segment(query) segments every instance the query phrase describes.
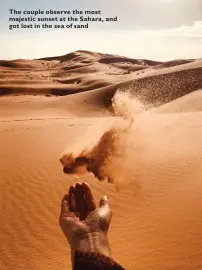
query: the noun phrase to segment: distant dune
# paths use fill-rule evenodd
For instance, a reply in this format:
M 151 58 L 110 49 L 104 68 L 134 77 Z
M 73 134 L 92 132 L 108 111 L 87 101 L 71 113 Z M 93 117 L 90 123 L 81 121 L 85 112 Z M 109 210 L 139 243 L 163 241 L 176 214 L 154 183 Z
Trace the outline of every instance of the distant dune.
M 64 95 L 98 89 L 113 85 L 114 89 L 118 89 L 121 82 L 123 87 L 127 89 L 132 87 L 134 92 L 140 95 L 142 99 L 150 103 L 154 98 L 156 102 L 167 102 L 180 96 L 184 91 L 183 87 L 187 88 L 185 93 L 189 93 L 202 87 L 201 74 L 202 60 L 176 60 L 163 63 L 149 60 L 134 59 L 112 55 L 103 54 L 84 51 L 78 51 L 62 56 L 38 59 L 39 60 L 26 60 L 0 61 L 0 94 L 41 94 Z M 159 91 L 165 91 L 169 92 L 167 99 L 164 93 L 158 101 Z M 152 90 L 152 98 L 147 89 L 155 86 L 155 98 Z M 175 90 L 178 94 L 172 94 Z
M 32 60 L 19 59 L 11 61 L 0 61 L 0 211 L 1 215 L 0 230 L 1 245 L 0 250 L 0 269 L 41 270 L 64 270 L 71 269 L 69 248 L 58 226 L 58 217 L 60 209 L 60 201 L 70 185 L 83 181 L 90 183 L 97 201 L 104 195 L 108 195 L 113 214 L 109 235 L 113 258 L 129 270 L 160 270 L 164 269 L 175 270 L 179 269 L 188 270 L 202 269 L 202 261 L 202 146 L 202 60 L 184 59 L 162 62 L 143 59 L 133 59 L 115 55 L 84 51 L 76 51 L 66 55 Z

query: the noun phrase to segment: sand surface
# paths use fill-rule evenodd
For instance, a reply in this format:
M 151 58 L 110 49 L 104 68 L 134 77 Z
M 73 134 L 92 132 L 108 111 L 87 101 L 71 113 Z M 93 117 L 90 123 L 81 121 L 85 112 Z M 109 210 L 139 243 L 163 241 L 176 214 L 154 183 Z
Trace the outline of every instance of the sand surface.
M 146 60 L 139 60 L 82 51 L 77 51 L 62 57 L 34 60 L 0 61 L 0 148 L 0 212 L 1 216 L 0 229 L 0 269 L 4 270 L 21 269 L 60 270 L 71 269 L 69 248 L 58 226 L 58 220 L 61 198 L 71 184 L 84 180 L 90 183 L 97 199 L 108 194 L 113 213 L 113 218 L 109 233 L 113 257 L 127 269 L 149 270 L 172 269 L 202 269 L 202 138 L 202 60 L 177 60 L 163 63 Z M 101 164 L 103 173 L 113 178 L 113 183 L 99 181 L 92 172 L 87 172 L 85 168 L 72 175 L 64 174 L 60 159 L 63 154 L 70 155 L 75 159 L 86 149 L 97 158 L 103 150 L 108 156 L 108 163 Z M 106 150 L 111 144 L 101 144 L 100 139 L 108 131 L 115 126 L 116 136 L 112 156 Z M 77 94 L 61 96 L 73 92 Z

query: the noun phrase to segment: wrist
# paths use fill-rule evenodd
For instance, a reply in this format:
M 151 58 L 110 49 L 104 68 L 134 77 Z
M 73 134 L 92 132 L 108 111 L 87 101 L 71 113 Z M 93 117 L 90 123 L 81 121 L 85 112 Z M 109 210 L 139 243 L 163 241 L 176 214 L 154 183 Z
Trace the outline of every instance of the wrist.
M 84 252 L 91 252 L 96 253 L 107 256 L 107 257 L 111 257 L 111 252 L 108 240 L 107 235 L 106 233 L 98 232 L 92 232 L 94 233 L 89 233 L 75 237 L 74 238 L 72 242 L 71 247 L 72 256 L 74 256 L 74 252 L 77 250 Z

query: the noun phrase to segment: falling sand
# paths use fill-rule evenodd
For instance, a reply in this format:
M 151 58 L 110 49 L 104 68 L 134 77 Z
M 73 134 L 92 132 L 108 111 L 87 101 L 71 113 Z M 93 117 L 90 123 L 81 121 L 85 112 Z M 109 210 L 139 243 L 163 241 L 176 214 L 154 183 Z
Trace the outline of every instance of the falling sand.
M 81 175 L 87 172 L 91 172 L 100 180 L 105 180 L 111 183 L 115 183 L 117 188 L 121 183 L 125 185 L 134 174 L 131 170 L 134 166 L 127 159 L 128 156 L 133 156 L 138 155 L 137 152 L 131 153 L 135 150 L 131 148 L 131 143 L 135 146 L 133 139 L 136 135 L 134 131 L 135 126 L 134 119 L 140 115 L 134 115 L 135 109 L 141 109 L 132 107 L 136 102 L 127 95 L 127 93 L 121 93 L 117 92 L 113 100 L 113 104 L 112 104 L 115 114 L 121 116 L 126 116 L 128 117 L 123 119 L 117 118 L 115 122 L 106 129 L 106 123 L 98 129 L 94 130 L 88 130 L 88 133 L 78 142 L 67 146 L 67 150 L 65 150 L 60 159 L 60 161 L 64 168 L 64 173 L 73 173 Z M 136 141 L 136 145 L 140 145 L 138 141 Z M 140 105 L 139 101 L 138 105 Z

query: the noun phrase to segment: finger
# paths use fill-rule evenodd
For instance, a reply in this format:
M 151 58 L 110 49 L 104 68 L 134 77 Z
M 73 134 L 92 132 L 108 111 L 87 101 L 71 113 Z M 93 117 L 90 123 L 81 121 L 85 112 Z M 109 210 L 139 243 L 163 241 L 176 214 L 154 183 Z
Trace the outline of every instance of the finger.
M 62 199 L 61 203 L 64 201 L 68 201 L 68 194 L 65 194 Z
M 70 186 L 69 189 L 68 197 L 69 211 L 72 212 L 77 212 L 77 208 L 75 194 L 75 188 L 74 186 Z
M 78 211 L 80 214 L 80 220 L 84 220 L 85 218 L 85 207 L 84 192 L 81 184 L 79 183 L 77 183 L 75 187 L 75 191 L 76 203 Z
M 72 212 L 72 207 L 71 198 L 74 187 L 72 186 L 69 187 L 68 196 L 68 201 L 69 207 L 69 211 Z
M 61 215 L 67 215 L 69 213 L 68 200 L 68 195 L 66 194 L 63 198 L 61 204 Z
M 89 184 L 85 182 L 82 185 L 84 191 L 84 195 L 86 200 L 87 207 L 87 211 L 88 213 L 95 210 L 96 208 L 96 204 L 94 196 L 93 196 L 91 188 Z
M 60 217 L 64 216 L 67 217 L 76 217 L 75 213 L 74 212 L 70 212 L 69 209 L 69 202 L 68 204 L 69 196 L 66 194 L 65 194 L 61 202 L 61 213 Z

